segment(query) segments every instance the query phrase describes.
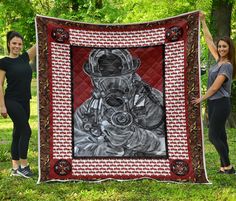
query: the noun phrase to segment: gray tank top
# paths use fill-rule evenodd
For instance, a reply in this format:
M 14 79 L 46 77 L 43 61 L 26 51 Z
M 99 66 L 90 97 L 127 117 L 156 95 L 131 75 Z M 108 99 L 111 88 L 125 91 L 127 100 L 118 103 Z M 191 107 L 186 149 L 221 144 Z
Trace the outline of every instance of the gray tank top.
M 218 91 L 210 97 L 209 96 L 209 100 L 213 100 L 218 99 L 224 97 L 230 97 L 231 93 L 231 86 L 232 80 L 233 68 L 231 63 L 225 63 L 220 66 L 218 66 L 218 62 L 217 64 L 213 66 L 213 67 L 209 69 L 208 84 L 208 89 L 213 84 L 215 80 L 218 75 L 223 75 L 227 78 Z

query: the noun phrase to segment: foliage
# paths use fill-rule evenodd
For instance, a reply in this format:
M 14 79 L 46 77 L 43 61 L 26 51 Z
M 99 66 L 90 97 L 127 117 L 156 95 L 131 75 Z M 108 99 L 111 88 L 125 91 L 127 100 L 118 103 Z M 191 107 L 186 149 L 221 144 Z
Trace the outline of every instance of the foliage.
M 34 20 L 33 16 L 35 16 L 34 8 L 32 6 L 29 0 L 13 0 L 15 1 L 9 0 L 1 0 L 0 7 L 0 12 L 1 24 L 4 26 L 0 26 L 1 40 L 1 44 L 5 43 L 6 42 L 5 37 L 7 31 L 11 30 L 15 30 L 21 33 L 24 35 L 26 47 L 30 45 L 35 39 L 35 35 Z
M 51 201 L 61 201 L 65 200 L 72 201 L 76 200 L 85 201 L 123 201 L 121 200 L 130 201 L 144 201 L 151 200 L 166 201 L 170 200 L 193 201 L 203 200 L 212 201 L 222 201 L 220 200 L 231 201 L 236 200 L 236 175 L 226 175 L 216 174 L 219 164 L 217 152 L 209 142 L 206 134 L 205 135 L 205 146 L 207 170 L 210 181 L 213 184 L 207 185 L 203 184 L 201 185 L 188 183 L 182 184 L 167 182 L 162 183 L 154 180 L 142 179 L 144 180 L 118 182 L 120 181 L 110 181 L 93 183 L 89 182 L 69 182 L 65 183 L 56 182 L 44 183 L 37 185 L 37 161 L 38 156 L 37 149 L 37 131 L 38 127 L 36 91 L 36 80 L 34 79 L 32 83 L 32 91 L 33 97 L 31 101 L 31 116 L 30 123 L 32 130 L 32 136 L 30 142 L 29 158 L 30 164 L 35 175 L 32 179 L 25 179 L 21 177 L 9 177 L 10 167 L 10 144 L 11 140 L 12 124 L 9 118 L 6 119 L 0 118 L 0 164 L 0 200 L 6 201 L 8 200 L 15 201 L 19 200 L 26 201 L 36 201 L 40 200 Z M 230 153 L 231 153 L 232 161 L 236 162 L 235 147 L 236 140 L 235 135 L 236 129 L 228 129 Z M 204 133 L 208 132 L 206 129 Z
M 94 23 L 125 23 L 149 21 L 166 18 L 195 10 L 202 10 L 206 12 L 208 22 L 209 20 L 212 0 L 207 1 L 203 0 L 161 0 L 157 1 L 149 0 L 13 0 L 1 0 L 0 5 L 0 53 L 1 55 L 5 42 L 5 37 L 6 31 L 13 29 L 17 30 L 25 36 L 25 45 L 27 49 L 31 44 L 35 42 L 35 35 L 34 18 L 36 14 L 73 20 Z M 235 23 L 236 15 L 234 11 L 232 14 L 232 36 L 235 37 L 236 24 Z M 235 12 L 235 5 L 234 10 Z
M 0 5 L 0 55 L 6 52 L 5 39 L 6 32 L 12 29 L 17 30 L 25 36 L 25 46 L 26 50 L 32 43 L 35 43 L 35 35 L 34 18 L 36 14 L 73 20 L 92 23 L 125 23 L 149 21 L 166 18 L 195 10 L 203 10 L 206 14 L 208 23 L 210 18 L 211 4 L 212 1 L 198 0 L 161 0 L 157 1 L 149 0 L 13 0 L 1 0 Z M 232 21 L 231 25 L 232 29 L 232 36 L 236 41 L 236 12 L 232 12 Z M 201 53 L 202 60 L 208 61 L 208 51 L 202 39 L 201 40 L 202 46 Z M 101 5 L 97 6 L 99 2 Z M 234 5 L 234 11 L 236 9 Z

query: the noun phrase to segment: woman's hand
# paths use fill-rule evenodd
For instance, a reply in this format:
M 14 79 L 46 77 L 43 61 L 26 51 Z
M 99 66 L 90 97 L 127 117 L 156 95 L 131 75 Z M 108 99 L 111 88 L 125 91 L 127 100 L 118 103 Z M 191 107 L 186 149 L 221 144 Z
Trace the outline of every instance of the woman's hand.
M 204 13 L 201 11 L 199 15 L 200 17 L 201 22 L 204 21 L 205 21 L 205 13 Z
M 7 112 L 6 107 L 1 107 L 0 109 L 1 115 L 3 118 L 7 118 Z
M 216 45 L 214 43 L 213 38 L 210 32 L 206 22 L 205 13 L 204 14 L 201 10 L 199 14 L 199 15 L 202 26 L 202 30 L 203 32 L 204 38 L 210 51 L 212 55 L 215 59 L 217 62 L 219 58 L 219 57 Z
M 201 101 L 201 98 L 195 98 L 190 102 L 193 104 L 197 104 L 201 103 L 202 99 Z

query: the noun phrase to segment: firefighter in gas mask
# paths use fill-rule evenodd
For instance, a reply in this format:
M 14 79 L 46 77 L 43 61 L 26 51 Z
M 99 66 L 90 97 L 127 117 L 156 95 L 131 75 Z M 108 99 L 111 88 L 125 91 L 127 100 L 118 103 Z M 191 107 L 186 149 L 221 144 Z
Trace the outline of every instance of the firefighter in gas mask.
M 88 62 L 85 63 L 84 70 L 91 78 L 94 89 L 93 90 L 92 97 L 85 101 L 74 113 L 74 156 L 78 157 L 97 156 L 125 157 L 157 156 L 166 156 L 165 125 L 165 116 L 163 104 L 163 97 L 161 92 L 151 87 L 140 78 L 136 71 L 140 64 L 139 59 L 133 57 L 127 49 L 93 49 L 90 53 Z

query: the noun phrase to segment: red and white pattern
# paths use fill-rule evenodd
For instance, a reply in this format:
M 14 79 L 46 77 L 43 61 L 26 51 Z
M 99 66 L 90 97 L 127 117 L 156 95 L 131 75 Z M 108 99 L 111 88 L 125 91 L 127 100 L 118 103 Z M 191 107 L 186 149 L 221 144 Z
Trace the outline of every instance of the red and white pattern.
M 52 80 L 52 98 L 51 96 L 52 102 L 52 123 L 53 155 L 53 159 L 72 159 L 72 148 L 71 150 L 72 144 L 72 117 L 71 113 L 72 111 L 71 106 L 72 108 L 71 95 L 71 75 L 70 52 L 70 46 L 67 44 L 60 44 L 52 42 L 51 44 Z
M 165 40 L 165 30 L 164 28 L 161 28 L 157 29 L 146 30 L 134 31 L 115 31 L 117 32 L 111 31 L 108 32 L 104 31 L 94 31 L 82 30 L 70 29 L 69 34 L 70 32 L 70 41 L 71 45 L 89 47 L 105 47 L 110 48 L 114 47 L 119 48 L 136 47 L 151 46 L 163 44 Z
M 73 175 L 84 177 L 89 177 L 93 178 L 95 176 L 102 175 L 117 177 L 121 176 L 129 178 L 130 177 L 151 177 L 166 176 L 170 175 L 169 160 L 161 160 L 157 161 L 152 159 L 80 159 L 78 160 L 73 160 L 72 166 L 73 168 Z
M 185 85 L 186 85 L 185 80 L 185 68 L 184 41 L 177 41 L 179 42 L 167 43 L 165 47 L 165 91 L 166 113 L 166 124 L 168 144 L 169 158 L 172 159 L 189 159 L 188 145 L 187 138 L 187 130 L 186 126 L 187 126 L 186 104 Z

